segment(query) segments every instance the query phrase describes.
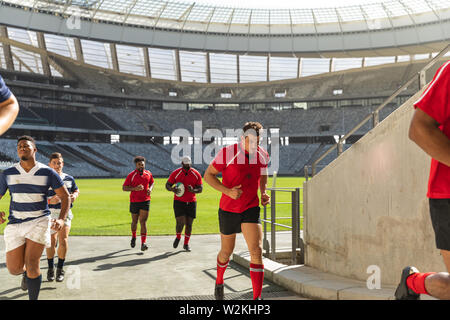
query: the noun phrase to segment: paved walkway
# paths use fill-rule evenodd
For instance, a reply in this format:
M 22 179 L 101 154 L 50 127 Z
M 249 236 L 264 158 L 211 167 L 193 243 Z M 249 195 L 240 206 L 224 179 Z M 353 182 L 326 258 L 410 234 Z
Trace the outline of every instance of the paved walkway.
M 40 296 L 40 300 L 80 300 L 159 299 L 170 300 L 212 300 L 216 273 L 216 256 L 220 246 L 220 235 L 193 235 L 190 242 L 193 251 L 185 252 L 182 248 L 182 241 L 177 249 L 172 248 L 173 236 L 155 236 L 149 238 L 150 250 L 141 253 L 139 237 L 136 247 L 132 249 L 129 245 L 130 237 L 70 237 L 70 249 L 66 265 L 66 280 L 61 283 L 46 281 L 47 264 L 45 252 L 41 260 L 43 280 Z M 265 300 L 283 300 L 324 299 L 330 300 L 393 299 L 395 288 L 383 286 L 379 289 L 368 290 L 366 283 L 325 273 L 303 265 L 288 266 L 264 258 L 265 276 L 263 296 Z M 225 299 L 244 300 L 252 299 L 252 288 L 248 269 L 249 263 L 249 256 L 243 236 L 239 234 L 236 242 L 235 253 L 225 274 Z M 3 236 L 0 236 L 0 300 L 28 300 L 28 294 L 20 289 L 21 276 L 10 276 L 6 268 Z M 290 247 L 290 232 L 277 233 L 277 250 Z M 432 299 L 424 294 L 421 299 Z
M 138 236 L 136 248 L 129 247 L 129 237 L 70 237 L 70 246 L 66 264 L 66 280 L 61 283 L 46 281 L 47 265 L 45 252 L 41 260 L 41 269 L 44 276 L 39 299 L 76 299 L 101 300 L 116 299 L 214 299 L 213 295 L 216 272 L 216 256 L 220 246 L 220 235 L 193 235 L 190 242 L 193 251 L 185 252 L 182 248 L 182 241 L 177 249 L 172 248 L 173 236 L 159 236 L 149 237 L 150 250 L 144 252 L 140 252 L 140 240 Z M 248 268 L 243 267 L 232 261 L 225 274 L 225 299 L 252 299 L 252 290 Z M 11 276 L 6 269 L 3 236 L 0 236 L 0 299 L 28 299 L 28 294 L 20 289 L 21 276 Z M 302 299 L 280 286 L 265 280 L 263 291 L 265 299 Z M 242 252 L 247 250 L 242 234 L 237 236 L 235 252 Z

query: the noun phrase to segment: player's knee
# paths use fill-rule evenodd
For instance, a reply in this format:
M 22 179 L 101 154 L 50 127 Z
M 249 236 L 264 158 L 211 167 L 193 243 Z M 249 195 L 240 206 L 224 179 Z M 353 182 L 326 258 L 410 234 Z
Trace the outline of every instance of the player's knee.
M 30 264 L 26 264 L 26 268 L 27 276 L 30 278 L 35 278 L 39 276 L 40 272 L 39 264 L 32 263 Z
M 13 275 L 19 275 L 23 274 L 24 270 L 23 271 L 23 266 L 13 265 L 14 266 L 8 265 L 7 264 L 7 268 L 10 274 Z
M 219 260 L 222 261 L 228 261 L 231 256 L 233 252 L 233 250 L 227 249 L 222 249 L 219 253 Z
M 59 246 L 65 248 L 69 247 L 68 246 L 68 238 L 64 238 L 60 240 Z
M 251 248 L 250 249 L 250 255 L 253 257 L 261 257 L 263 252 L 261 246 L 256 246 Z

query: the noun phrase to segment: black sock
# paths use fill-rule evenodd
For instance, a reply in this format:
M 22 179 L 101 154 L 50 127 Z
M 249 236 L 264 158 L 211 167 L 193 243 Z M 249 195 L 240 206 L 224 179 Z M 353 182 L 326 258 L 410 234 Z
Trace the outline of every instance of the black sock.
M 64 265 L 65 259 L 63 259 L 59 258 L 58 261 L 57 267 L 58 269 L 62 269 Z
M 48 263 L 48 267 L 49 269 L 53 269 L 54 267 L 54 258 L 50 258 L 52 259 L 47 259 Z
M 38 275 L 40 276 L 34 279 L 31 279 L 27 277 L 26 278 L 28 290 L 29 300 L 37 300 L 38 298 L 41 286 L 42 279 L 42 275 Z

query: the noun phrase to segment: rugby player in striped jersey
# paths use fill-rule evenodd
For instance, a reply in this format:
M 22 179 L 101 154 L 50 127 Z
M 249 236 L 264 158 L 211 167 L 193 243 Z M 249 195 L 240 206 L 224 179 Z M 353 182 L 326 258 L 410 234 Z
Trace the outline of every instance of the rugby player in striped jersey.
M 55 280 L 55 276 L 54 259 L 57 243 L 59 243 L 57 251 L 58 257 L 58 261 L 56 271 L 56 281 L 61 283 L 64 279 L 64 271 L 63 267 L 65 262 L 68 248 L 68 238 L 71 227 L 71 222 L 73 218 L 72 208 L 74 202 L 78 197 L 80 192 L 74 178 L 67 174 L 63 173 L 64 161 L 61 153 L 55 152 L 50 155 L 49 166 L 59 174 L 70 194 L 70 206 L 67 218 L 65 220 L 64 227 L 58 232 L 51 230 L 51 247 L 46 249 L 48 264 L 47 280 L 51 282 L 51 281 Z M 49 198 L 48 202 L 51 213 L 51 217 L 56 219 L 59 216 L 61 208 L 61 200 L 51 188 L 49 194 Z
M 36 154 L 37 150 L 34 139 L 28 136 L 21 136 L 17 142 L 17 151 L 20 161 L 0 174 L 0 200 L 8 189 L 11 195 L 8 224 L 4 230 L 4 235 L 7 269 L 13 275 L 22 275 L 22 289 L 28 290 L 29 300 L 38 300 L 42 279 L 39 263 L 44 249 L 50 246 L 50 229 L 60 231 L 68 214 L 69 204 L 69 194 L 60 176 L 52 169 L 47 166 L 36 161 Z M 61 210 L 58 219 L 51 219 L 48 204 L 48 196 L 50 187 L 61 200 Z M 6 221 L 5 212 L 0 212 L 0 224 Z

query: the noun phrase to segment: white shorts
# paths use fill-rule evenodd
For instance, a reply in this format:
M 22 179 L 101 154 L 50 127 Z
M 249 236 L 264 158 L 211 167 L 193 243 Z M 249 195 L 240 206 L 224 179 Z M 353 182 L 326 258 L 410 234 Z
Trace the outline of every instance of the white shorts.
M 73 218 L 73 215 L 71 210 L 69 208 L 69 211 L 67 217 L 64 221 L 65 225 L 66 226 L 70 227 L 71 226 L 71 222 Z M 60 214 L 60 209 L 50 209 L 51 213 L 50 217 L 52 218 L 50 219 L 58 219 Z M 51 234 L 58 232 L 52 229 L 51 230 Z
M 50 216 L 45 216 L 36 219 L 21 223 L 13 224 L 9 224 L 5 227 L 4 231 L 5 251 L 7 252 L 15 249 L 25 244 L 26 240 L 24 239 L 28 239 L 37 243 L 42 244 L 47 248 L 50 247 L 51 242 L 50 237 L 50 228 L 51 224 L 50 220 Z

